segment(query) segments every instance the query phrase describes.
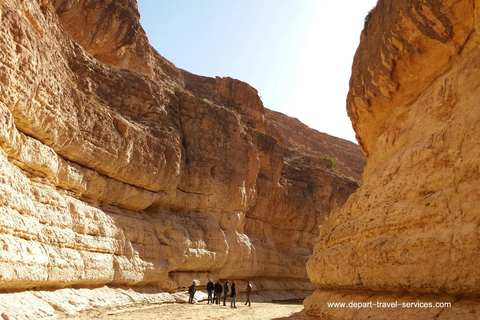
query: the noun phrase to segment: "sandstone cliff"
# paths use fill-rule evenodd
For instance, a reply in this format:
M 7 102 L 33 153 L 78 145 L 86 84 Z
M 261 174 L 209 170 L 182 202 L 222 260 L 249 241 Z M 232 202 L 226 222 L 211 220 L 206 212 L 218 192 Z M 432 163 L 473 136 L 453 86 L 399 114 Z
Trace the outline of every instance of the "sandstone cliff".
M 28 313 L 33 317 L 49 317 L 58 309 L 74 312 L 93 304 L 129 303 L 154 298 L 138 298 L 130 288 L 157 293 L 156 299 L 176 299 L 157 292 L 174 292 L 189 285 L 194 278 L 204 285 L 207 278 L 253 279 L 257 290 L 312 291 L 305 269 L 319 226 L 333 208 L 340 206 L 357 187 L 364 160 L 357 145 L 311 130 L 294 119 L 265 109 L 255 89 L 240 81 L 229 78 L 210 78 L 198 76 L 176 68 L 151 48 L 141 27 L 135 1 L 3 0 L 0 4 L 0 211 L 0 291 L 14 293 L 0 295 L 0 315 L 10 318 Z M 106 285 L 130 291 L 108 297 Z M 70 288 L 94 288 L 100 297 L 77 290 Z M 335 167 L 325 156 L 334 158 Z
M 478 319 L 480 315 L 480 283 L 478 254 L 480 217 L 478 213 L 480 193 L 478 189 L 480 140 L 480 111 L 478 105 L 480 78 L 479 57 L 479 7 L 476 1 L 442 1 L 438 0 L 416 1 L 379 0 L 363 34 L 354 61 L 347 104 L 349 113 L 367 161 L 362 186 L 349 199 L 320 229 L 320 238 L 307 265 L 309 277 L 319 288 L 305 303 L 308 312 L 330 319 Z M 361 309 L 328 307 L 327 302 L 352 302 L 452 302 L 452 308 L 369 308 Z

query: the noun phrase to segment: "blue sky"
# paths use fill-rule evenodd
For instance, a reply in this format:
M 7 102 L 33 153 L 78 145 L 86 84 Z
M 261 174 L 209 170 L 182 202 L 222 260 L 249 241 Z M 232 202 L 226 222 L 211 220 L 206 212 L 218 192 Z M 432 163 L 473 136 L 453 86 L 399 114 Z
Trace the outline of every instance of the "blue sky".
M 193 73 L 205 76 L 229 76 L 247 82 L 258 90 L 265 107 L 297 118 L 316 130 L 356 142 L 349 118 L 346 112 L 346 98 L 354 53 L 358 45 L 364 19 L 369 10 L 376 4 L 376 0 L 346 0 L 342 1 L 302 0 L 137 0 L 141 17 L 141 23 L 146 32 L 152 46 L 163 56 L 179 67 Z

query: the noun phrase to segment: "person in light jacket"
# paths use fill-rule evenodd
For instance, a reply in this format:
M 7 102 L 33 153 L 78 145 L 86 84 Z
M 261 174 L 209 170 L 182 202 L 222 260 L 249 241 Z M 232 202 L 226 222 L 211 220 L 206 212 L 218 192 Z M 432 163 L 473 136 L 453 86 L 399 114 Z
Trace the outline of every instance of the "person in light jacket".
M 251 306 L 250 297 L 252 293 L 252 286 L 249 281 L 247 281 L 246 294 L 246 300 L 245 305 L 247 305 L 247 303 L 249 307 Z
M 226 306 L 226 299 L 228 294 L 230 290 L 229 289 L 229 280 L 227 279 L 224 285 L 224 289 L 223 302 L 223 306 Z

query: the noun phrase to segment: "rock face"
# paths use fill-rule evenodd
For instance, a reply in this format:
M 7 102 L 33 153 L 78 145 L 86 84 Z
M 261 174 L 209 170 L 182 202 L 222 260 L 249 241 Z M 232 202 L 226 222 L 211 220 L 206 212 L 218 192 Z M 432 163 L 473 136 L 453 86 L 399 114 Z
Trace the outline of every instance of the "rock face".
M 478 189 L 480 141 L 480 110 L 477 105 L 480 84 L 479 7 L 472 1 L 410 1 L 380 0 L 374 10 L 362 37 L 354 61 L 347 104 L 349 113 L 367 161 L 362 185 L 340 210 L 336 210 L 320 230 L 320 238 L 307 265 L 309 277 L 320 288 L 304 302 L 309 313 L 323 316 L 327 319 L 477 319 L 480 315 L 478 300 L 480 296 L 480 262 L 478 258 L 480 217 L 478 213 L 480 194 Z M 351 302 L 419 302 L 452 302 L 452 308 L 369 308 L 361 309 L 328 307 L 327 302 Z
M 229 78 L 205 78 L 178 69 L 152 49 L 140 24 L 135 1 L 3 0 L 0 4 L 0 278 L 0 290 L 5 292 L 30 290 L 28 305 L 38 297 L 54 309 L 60 298 L 37 291 L 45 289 L 102 287 L 106 285 L 127 288 L 154 288 L 158 291 L 172 291 L 189 285 L 194 278 L 205 284 L 207 278 L 253 279 L 257 290 L 312 291 L 305 269 L 319 226 L 333 208 L 341 206 L 356 187 L 365 162 L 356 144 L 319 133 L 284 115 L 265 109 L 255 89 L 240 81 Z M 7 295 L 1 295 L 0 306 L 9 305 Z M 44 314 L 52 315 L 46 306 Z

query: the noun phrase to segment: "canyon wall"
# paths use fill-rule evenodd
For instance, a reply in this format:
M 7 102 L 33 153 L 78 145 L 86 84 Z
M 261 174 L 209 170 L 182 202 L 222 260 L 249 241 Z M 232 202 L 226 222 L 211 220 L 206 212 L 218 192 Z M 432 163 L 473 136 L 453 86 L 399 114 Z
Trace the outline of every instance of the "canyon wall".
M 155 299 L 176 299 L 158 294 L 183 289 L 195 279 L 205 286 L 207 278 L 252 279 L 256 291 L 311 292 L 314 288 L 308 279 L 305 266 L 318 233 L 318 227 L 332 210 L 342 205 L 356 188 L 365 163 L 358 145 L 311 130 L 296 119 L 265 109 L 255 89 L 236 79 L 201 77 L 177 68 L 158 54 L 150 45 L 140 23 L 135 1 L 3 0 L 0 5 L 0 288 L 0 315 L 10 319 L 27 315 L 34 318 L 52 317 L 57 309 L 75 312 L 96 305 L 120 304 L 141 301 L 131 289 L 157 294 Z M 108 298 L 108 287 L 131 291 L 127 294 L 114 294 Z
M 304 302 L 308 313 L 331 319 L 478 319 L 480 315 L 480 261 L 479 257 L 480 193 L 478 186 L 480 142 L 480 110 L 478 106 L 480 78 L 479 2 L 466 0 L 454 1 L 380 0 L 367 21 L 354 61 L 347 104 L 349 113 L 362 149 L 367 158 L 362 184 L 341 209 L 336 210 L 320 230 L 320 238 L 307 265 L 309 277 L 319 288 Z M 353 302 L 397 302 L 399 307 L 344 308 L 328 306 L 328 302 Z M 408 307 L 407 302 L 432 302 L 433 307 Z M 434 306 L 438 302 L 451 302 L 451 307 Z

